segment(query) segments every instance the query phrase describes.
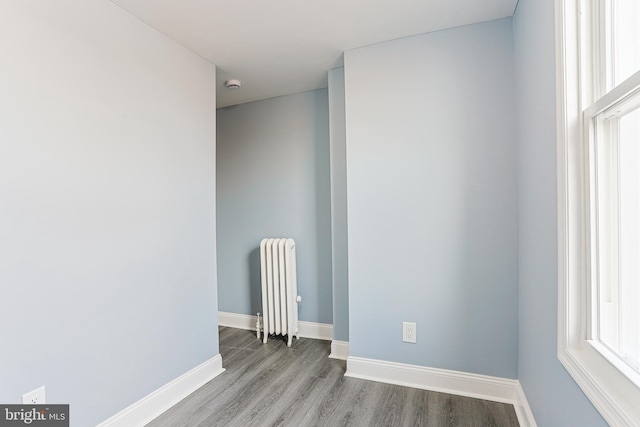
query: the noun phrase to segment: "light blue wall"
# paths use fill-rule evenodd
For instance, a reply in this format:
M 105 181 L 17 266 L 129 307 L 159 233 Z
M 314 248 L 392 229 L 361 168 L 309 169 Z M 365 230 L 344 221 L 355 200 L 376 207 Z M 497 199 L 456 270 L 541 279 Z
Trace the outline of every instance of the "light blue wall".
M 333 339 L 347 342 L 349 338 L 348 331 L 348 256 L 347 215 L 346 150 L 344 80 L 344 67 L 339 67 L 329 71 L 328 76 L 330 134 L 331 192 L 332 254 L 333 308 Z
M 20 403 L 20 395 L 44 384 L 48 403 L 70 403 L 72 426 L 90 426 L 99 423 L 218 353 L 216 302 L 215 223 L 215 67 L 139 21 L 109 1 L 99 0 L 0 2 L 0 242 L 0 403 Z
M 605 422 L 591 404 L 557 359 L 557 303 L 558 288 L 557 271 L 558 265 L 557 232 L 556 99 L 555 75 L 554 0 L 520 0 L 513 22 L 514 31 L 517 110 L 519 229 L 519 378 L 539 426 L 605 426 Z
M 345 76 L 349 246 L 349 334 L 351 355 L 512 378 L 517 378 L 517 222 L 516 165 L 513 64 L 511 19 L 502 20 L 410 37 L 345 52 Z M 417 344 L 402 343 L 402 321 L 417 322 Z
M 332 324 L 331 250 L 328 97 L 325 89 L 243 104 L 218 110 L 217 150 L 218 276 L 219 307 L 221 311 L 243 314 L 255 314 L 261 310 L 259 243 L 263 237 L 294 237 L 297 243 L 298 290 L 303 299 L 299 307 L 300 320 Z

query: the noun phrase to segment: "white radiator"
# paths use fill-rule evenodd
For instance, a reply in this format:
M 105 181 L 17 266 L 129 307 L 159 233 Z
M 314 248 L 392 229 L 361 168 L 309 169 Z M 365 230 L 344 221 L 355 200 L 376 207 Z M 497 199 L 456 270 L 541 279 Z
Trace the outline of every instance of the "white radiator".
M 298 316 L 298 303 L 301 302 L 301 297 L 297 295 L 296 262 L 296 252 L 294 239 L 288 238 L 266 238 L 261 241 L 260 247 L 263 323 L 264 336 L 262 341 L 266 344 L 269 334 L 282 335 L 288 335 L 288 346 L 291 346 L 293 336 L 299 339 Z M 258 320 L 256 326 L 258 339 L 260 337 L 260 313 L 258 313 Z

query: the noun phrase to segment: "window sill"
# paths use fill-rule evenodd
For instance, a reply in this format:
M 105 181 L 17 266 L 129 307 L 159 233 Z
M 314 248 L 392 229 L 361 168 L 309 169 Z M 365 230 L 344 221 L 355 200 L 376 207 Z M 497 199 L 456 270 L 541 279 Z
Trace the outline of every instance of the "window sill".
M 581 348 L 566 348 L 558 353 L 558 358 L 576 382 L 609 424 L 617 426 L 637 426 L 640 421 L 640 407 L 637 403 L 640 399 L 640 388 L 626 377 L 591 345 L 586 340 Z

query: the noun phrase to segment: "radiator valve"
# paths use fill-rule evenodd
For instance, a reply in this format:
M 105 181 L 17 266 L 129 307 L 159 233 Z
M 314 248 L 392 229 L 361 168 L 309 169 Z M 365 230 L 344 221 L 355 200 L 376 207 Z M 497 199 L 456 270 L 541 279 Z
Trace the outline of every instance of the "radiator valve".
M 260 318 L 260 314 L 258 311 L 257 315 L 256 326 L 256 332 L 257 338 L 259 341 L 260 337 L 261 327 Z

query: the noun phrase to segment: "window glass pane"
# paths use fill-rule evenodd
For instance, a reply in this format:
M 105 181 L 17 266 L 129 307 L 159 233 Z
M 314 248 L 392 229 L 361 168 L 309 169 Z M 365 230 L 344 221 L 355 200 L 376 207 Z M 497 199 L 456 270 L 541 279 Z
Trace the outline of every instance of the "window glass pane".
M 619 274 L 620 279 L 618 300 L 620 309 L 619 315 L 620 329 L 619 352 L 625 361 L 637 370 L 640 364 L 640 216 L 640 110 L 636 110 L 620 118 L 619 126 L 620 207 L 619 241 L 620 245 Z
M 597 245 L 598 293 L 598 330 L 597 334 L 600 341 L 617 353 L 619 349 L 619 253 L 619 195 L 619 167 L 618 140 L 619 120 L 617 116 L 606 118 L 606 114 L 601 114 L 597 121 L 598 132 L 596 153 L 597 173 Z
M 640 92 L 636 92 L 607 109 L 596 118 L 595 159 L 596 185 L 596 226 L 597 244 L 595 265 L 597 265 L 597 339 L 636 372 L 640 372 L 640 107 Z
M 613 84 L 617 85 L 629 77 L 640 69 L 640 0 L 610 0 L 611 4 L 611 30 L 610 41 L 612 45 L 610 48 L 609 59 L 612 63 L 613 69 Z

